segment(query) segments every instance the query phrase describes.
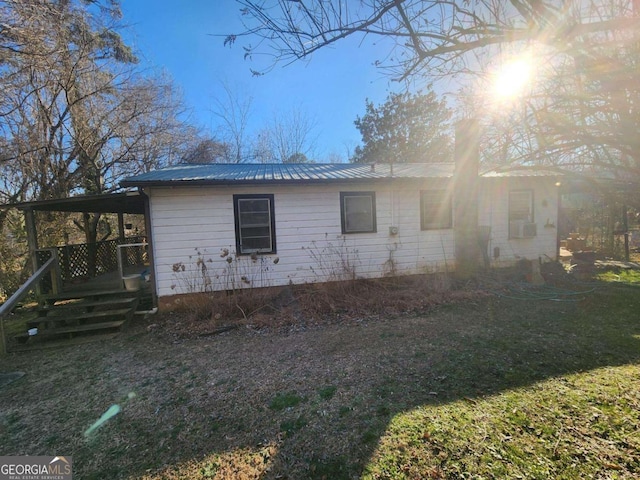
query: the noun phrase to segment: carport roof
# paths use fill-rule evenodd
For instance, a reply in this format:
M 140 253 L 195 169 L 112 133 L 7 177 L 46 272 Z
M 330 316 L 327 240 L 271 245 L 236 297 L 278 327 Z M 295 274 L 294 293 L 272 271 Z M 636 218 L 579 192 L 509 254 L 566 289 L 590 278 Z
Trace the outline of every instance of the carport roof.
M 46 211 L 76 212 L 99 213 L 115 213 L 144 214 L 145 210 L 144 203 L 144 198 L 142 194 L 136 191 L 131 192 L 78 196 L 60 199 L 56 199 L 28 202 L 6 205 L 0 205 L 0 207 L 10 207 L 17 208 L 21 210 Z

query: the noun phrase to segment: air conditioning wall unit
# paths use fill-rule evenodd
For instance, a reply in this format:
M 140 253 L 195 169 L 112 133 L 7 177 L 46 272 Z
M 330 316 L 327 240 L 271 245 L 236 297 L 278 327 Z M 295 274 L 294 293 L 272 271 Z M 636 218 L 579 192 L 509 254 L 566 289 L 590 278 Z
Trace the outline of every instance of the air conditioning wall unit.
M 512 220 L 509 224 L 509 238 L 534 238 L 537 234 L 537 228 L 536 223 L 528 222 L 521 220 Z

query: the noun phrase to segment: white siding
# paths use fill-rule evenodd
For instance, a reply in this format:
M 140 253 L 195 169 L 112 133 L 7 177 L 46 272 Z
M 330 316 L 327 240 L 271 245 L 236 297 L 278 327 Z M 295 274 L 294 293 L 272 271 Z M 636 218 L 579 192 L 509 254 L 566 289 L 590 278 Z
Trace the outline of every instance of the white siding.
M 553 179 L 546 177 L 520 177 L 518 178 L 498 178 L 484 179 L 481 185 L 481 191 L 479 205 L 479 225 L 491 225 L 491 234 L 489 246 L 489 255 L 494 266 L 508 265 L 519 259 L 525 259 L 532 260 L 540 258 L 544 261 L 555 260 L 557 255 L 558 190 Z M 533 190 L 534 208 L 534 222 L 537 226 L 537 234 L 534 238 L 509 239 L 509 231 L 508 218 L 509 213 L 508 198 L 509 191 L 528 189 Z M 495 259 L 494 250 L 497 246 L 500 255 Z
M 353 274 L 358 278 L 377 277 L 390 273 L 411 274 L 450 269 L 454 266 L 454 234 L 452 229 L 420 231 L 420 190 L 443 187 L 443 179 L 387 184 L 334 184 L 292 187 L 267 185 L 241 188 L 207 186 L 171 188 L 152 187 L 146 191 L 150 198 L 151 219 L 157 290 L 159 296 L 178 294 L 206 288 L 218 290 L 250 286 L 256 287 L 344 279 Z M 480 209 L 480 224 L 492 225 L 491 253 L 496 245 L 501 248 L 499 262 L 510 261 L 520 257 L 535 258 L 541 255 L 555 256 L 556 230 L 542 228 L 548 217 L 555 225 L 557 212 L 557 195 L 547 194 L 543 187 L 549 180 L 537 182 L 535 196 L 538 237 L 525 240 L 509 240 L 507 224 L 508 207 L 506 194 L 508 181 L 492 179 L 483 181 Z M 259 256 L 255 261 L 246 256 L 236 257 L 233 194 L 274 194 L 277 254 Z M 341 234 L 340 197 L 340 191 L 376 191 L 377 233 Z M 389 234 L 390 226 L 398 227 L 398 235 Z M 233 263 L 227 263 L 228 256 L 223 256 L 226 249 Z M 543 198 L 547 199 L 547 206 L 542 205 Z

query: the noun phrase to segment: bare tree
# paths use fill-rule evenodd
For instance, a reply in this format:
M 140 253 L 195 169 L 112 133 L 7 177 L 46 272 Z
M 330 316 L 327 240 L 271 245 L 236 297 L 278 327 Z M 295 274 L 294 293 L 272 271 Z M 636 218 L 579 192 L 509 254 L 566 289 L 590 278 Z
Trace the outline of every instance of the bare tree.
M 254 118 L 253 97 L 230 85 L 226 82 L 220 82 L 220 93 L 214 100 L 214 108 L 212 112 L 220 123 L 215 130 L 220 144 L 226 146 L 218 160 L 228 163 L 283 163 L 311 158 L 315 155 L 315 143 L 314 130 L 317 122 L 298 106 L 286 112 L 274 112 L 267 124 L 256 132 L 249 127 Z
M 123 176 L 147 170 L 159 164 L 180 157 L 180 144 L 191 135 L 191 128 L 179 119 L 183 108 L 170 82 L 163 78 L 143 76 L 136 68 L 137 58 L 118 34 L 119 6 L 116 0 L 95 0 L 88 2 L 76 0 L 5 0 L 0 2 L 0 118 L 0 201 L 5 202 L 65 197 L 80 193 L 91 194 L 114 191 Z M 101 215 L 85 215 L 81 227 L 89 244 L 95 243 Z
M 220 94 L 214 98 L 214 106 L 212 112 L 219 122 L 216 132 L 221 141 L 228 146 L 224 162 L 229 163 L 241 163 L 251 161 L 252 153 L 252 142 L 249 135 L 249 122 L 253 112 L 253 96 L 242 94 L 223 80 L 220 84 Z
M 640 178 L 640 124 L 638 110 L 640 89 L 636 76 L 640 54 L 638 0 L 483 0 L 464 2 L 433 0 L 365 0 L 357 2 L 328 2 L 321 0 L 270 0 L 264 1 L 238 0 L 246 30 L 224 38 L 227 45 L 245 38 L 253 43 L 244 45 L 246 57 L 253 58 L 253 52 L 268 53 L 272 61 L 267 68 L 280 61 L 288 62 L 307 57 L 320 49 L 337 44 L 346 37 L 356 36 L 381 39 L 381 57 L 376 63 L 397 80 L 448 79 L 452 76 L 485 75 L 503 53 L 532 52 L 535 59 L 539 87 L 527 101 L 525 109 L 518 113 L 526 123 L 526 142 L 517 148 L 530 148 L 523 161 L 555 162 L 564 166 L 587 167 L 622 177 Z
M 317 122 L 300 107 L 295 107 L 285 113 L 274 113 L 270 122 L 262 134 L 267 140 L 270 158 L 276 163 L 306 163 L 315 157 L 316 141 L 314 134 Z
M 184 163 L 196 164 L 224 163 L 229 156 L 229 145 L 215 140 L 211 138 L 206 138 L 197 142 L 189 149 L 185 152 L 180 160 Z
M 135 69 L 136 58 L 108 22 L 119 14 L 116 1 L 92 2 L 100 7 L 101 18 L 95 18 L 81 2 L 37 0 L 25 1 L 0 1 L 0 13 L 11 21 L 3 24 L 0 45 L 2 68 L 0 75 L 0 166 L 7 173 L 3 187 L 5 198 L 26 199 L 59 198 L 74 193 L 95 193 L 115 190 L 121 176 L 146 171 L 160 163 L 180 158 L 179 146 L 195 135 L 194 129 L 180 119 L 185 110 L 169 79 L 143 75 Z
M 323 48 L 355 35 L 388 38 L 393 46 L 393 52 L 383 52 L 383 59 L 377 64 L 391 70 L 401 79 L 424 72 L 448 75 L 476 68 L 468 63 L 470 58 L 467 53 L 481 50 L 491 46 L 532 42 L 547 46 L 558 52 L 565 52 L 576 44 L 584 44 L 585 40 L 612 31 L 632 31 L 640 26 L 638 18 L 633 15 L 633 0 L 591 0 L 587 1 L 537 0 L 481 0 L 473 2 L 459 2 L 436 0 L 365 0 L 357 2 L 328 2 L 321 0 L 276 0 L 257 2 L 250 0 L 237 0 L 241 7 L 242 17 L 245 21 L 246 31 L 226 36 L 225 43 L 232 44 L 240 37 L 246 36 L 260 39 L 256 46 L 245 46 L 248 56 L 257 51 L 268 53 L 277 61 L 289 61 L 304 58 Z

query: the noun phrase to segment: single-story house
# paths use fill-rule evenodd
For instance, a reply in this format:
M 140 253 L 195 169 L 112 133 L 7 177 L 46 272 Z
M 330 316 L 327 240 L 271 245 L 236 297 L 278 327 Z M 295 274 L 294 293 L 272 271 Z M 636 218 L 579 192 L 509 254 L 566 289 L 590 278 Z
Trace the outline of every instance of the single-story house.
M 470 259 L 491 266 L 506 266 L 520 259 L 555 260 L 558 252 L 558 179 L 556 175 L 533 170 L 491 171 L 478 174 L 476 161 L 470 173 L 452 164 L 188 164 L 172 166 L 125 179 L 122 187 L 137 187 L 148 198 L 147 219 L 154 287 L 159 298 L 188 293 L 363 278 L 457 270 Z M 477 252 L 465 256 L 459 251 L 464 242 Z

